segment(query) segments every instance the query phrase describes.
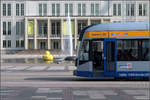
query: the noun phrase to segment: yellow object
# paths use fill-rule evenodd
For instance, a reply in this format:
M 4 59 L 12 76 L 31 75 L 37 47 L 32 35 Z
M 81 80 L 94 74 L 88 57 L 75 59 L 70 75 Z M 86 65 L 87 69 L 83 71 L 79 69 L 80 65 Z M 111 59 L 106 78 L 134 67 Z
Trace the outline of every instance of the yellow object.
M 149 31 L 150 33 L 150 31 L 144 30 L 140 31 L 110 31 L 96 32 L 86 32 L 85 37 L 85 38 L 89 38 L 102 37 L 128 37 L 143 36 L 150 36 Z
M 46 61 L 53 61 L 53 57 L 49 51 L 46 51 L 44 55 L 43 56 L 43 60 Z
M 29 35 L 33 35 L 34 33 L 34 21 L 28 21 L 28 33 Z
M 67 22 L 68 21 L 64 21 L 63 24 L 63 33 L 64 35 L 68 35 L 70 33 L 67 33 L 67 27 L 68 29 Z M 75 22 L 73 21 L 71 21 L 71 24 L 72 34 L 76 33 L 75 32 Z

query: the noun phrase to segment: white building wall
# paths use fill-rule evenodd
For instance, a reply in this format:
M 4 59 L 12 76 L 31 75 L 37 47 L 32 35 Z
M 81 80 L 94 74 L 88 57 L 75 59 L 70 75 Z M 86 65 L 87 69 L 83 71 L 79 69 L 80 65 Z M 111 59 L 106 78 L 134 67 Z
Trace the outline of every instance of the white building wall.
M 123 1 L 119 0 L 113 1 L 114 0 L 109 0 L 109 13 L 108 10 L 108 0 L 95 0 L 97 1 L 92 0 L 74 1 L 69 0 L 57 1 L 47 1 L 40 0 L 42 1 L 36 0 L 38 1 L 22 0 L 12 0 L 14 1 L 8 0 L 2 0 L 1 3 L 1 11 L 0 11 L 2 16 L 1 17 L 1 42 L 1 48 L 3 49 L 5 48 L 2 48 L 3 40 L 11 40 L 11 48 L 6 48 L 9 50 L 13 50 L 18 49 L 16 50 L 23 49 L 25 48 L 16 48 L 16 40 L 20 40 L 26 38 L 24 37 L 16 36 L 16 21 L 26 20 L 24 19 L 32 16 L 33 20 L 35 17 L 44 18 L 44 17 L 40 17 L 39 16 L 39 3 L 46 4 L 47 4 L 47 14 L 49 17 L 45 17 L 47 20 L 49 18 L 51 19 L 52 13 L 52 6 L 53 2 L 55 4 L 59 3 L 60 5 L 60 16 L 64 16 L 62 17 L 52 17 L 59 20 L 62 19 L 64 20 L 65 12 L 65 3 L 69 3 L 68 4 L 72 3 L 73 5 L 73 19 L 77 19 L 79 20 L 84 18 L 92 20 L 95 19 L 104 20 L 102 19 L 107 19 L 107 18 L 111 20 L 111 22 L 118 21 L 149 21 L 149 1 L 143 0 L 134 0 L 130 1 L 124 0 Z M 135 11 L 136 11 L 135 16 L 126 16 L 126 3 L 134 3 L 136 7 Z M 9 35 L 3 36 L 3 21 L 7 21 L 6 22 L 10 21 L 11 23 L 12 29 L 11 34 L 12 35 L 8 36 Z M 100 16 L 96 17 L 89 16 L 91 15 L 91 3 L 95 4 L 98 3 L 100 8 Z M 139 16 L 138 13 L 138 5 L 142 3 L 142 4 L 145 3 L 147 4 L 147 16 Z M 113 5 L 114 3 L 119 4 L 117 3 L 121 3 L 122 8 L 121 11 L 121 16 L 112 16 L 113 14 Z M 86 17 L 78 16 L 78 3 L 82 3 L 81 4 L 85 3 L 86 5 Z M 18 4 L 24 3 L 24 16 L 16 16 L 16 3 L 20 3 Z M 3 16 L 3 3 L 7 3 L 6 4 L 10 3 L 11 5 L 11 16 Z M 102 16 L 107 16 L 109 15 L 111 17 L 104 17 Z

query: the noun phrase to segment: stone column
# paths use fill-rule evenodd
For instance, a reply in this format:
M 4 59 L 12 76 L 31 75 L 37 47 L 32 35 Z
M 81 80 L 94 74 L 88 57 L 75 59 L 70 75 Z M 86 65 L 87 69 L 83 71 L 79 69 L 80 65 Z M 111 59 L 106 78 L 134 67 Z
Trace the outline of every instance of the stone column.
M 51 28 L 50 30 L 51 27 L 50 22 L 50 18 L 48 18 L 48 25 L 47 23 L 48 27 L 48 46 L 47 44 L 48 48 L 47 48 L 49 51 L 50 47 L 50 32 Z
M 88 26 L 91 25 L 91 21 L 89 17 L 88 20 Z
M 61 50 L 65 49 L 63 47 L 64 44 L 63 41 L 63 29 L 64 31 L 63 26 L 63 18 L 61 18 Z
M 78 29 L 77 26 L 78 28 L 77 23 L 77 19 L 75 17 L 75 51 L 77 48 L 77 37 L 78 39 L 77 34 L 78 36 L 77 29 Z
M 28 20 L 29 19 L 25 18 L 25 50 L 29 49 L 28 48 L 28 27 L 27 29 L 28 25 Z
M 37 19 L 34 19 L 34 49 L 37 49 Z

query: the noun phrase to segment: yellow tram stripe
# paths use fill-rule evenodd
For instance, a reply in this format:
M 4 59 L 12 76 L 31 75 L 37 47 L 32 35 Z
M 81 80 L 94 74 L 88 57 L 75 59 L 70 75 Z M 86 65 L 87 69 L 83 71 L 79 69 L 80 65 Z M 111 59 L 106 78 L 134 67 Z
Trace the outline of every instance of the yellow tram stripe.
M 150 31 L 146 30 L 142 31 L 144 30 L 140 31 L 110 31 L 96 32 L 88 32 L 85 34 L 85 38 L 89 38 L 104 37 L 129 37 L 144 36 L 150 36 Z

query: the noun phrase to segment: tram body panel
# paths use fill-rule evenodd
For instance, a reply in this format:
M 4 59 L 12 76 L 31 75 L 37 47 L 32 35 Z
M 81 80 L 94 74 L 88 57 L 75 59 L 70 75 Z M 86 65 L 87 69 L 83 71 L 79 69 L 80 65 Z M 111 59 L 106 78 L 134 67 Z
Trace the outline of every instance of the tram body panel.
M 136 23 L 130 23 L 130 25 L 123 23 L 123 25 L 117 26 L 121 28 L 118 28 L 114 25 L 119 25 L 115 23 L 114 23 L 99 25 L 97 25 L 93 27 L 89 27 L 86 29 L 84 31 L 79 39 L 83 39 L 79 41 L 81 42 L 78 54 L 77 65 L 77 70 L 74 71 L 74 75 L 84 77 L 119 77 L 128 78 L 133 77 L 131 78 L 144 77 L 150 77 L 150 59 L 146 60 L 144 59 L 143 61 L 143 53 L 138 53 L 136 52 L 141 52 L 141 48 L 142 48 L 143 52 L 145 52 L 145 49 L 148 48 L 150 49 L 148 46 L 150 45 L 149 40 L 148 40 L 150 36 L 148 26 L 150 24 L 148 24 L 144 22 L 140 22 Z M 137 59 L 127 60 L 126 59 L 122 60 L 118 59 L 118 54 L 119 48 L 118 43 L 123 43 L 121 42 L 128 44 L 128 42 L 133 43 L 135 42 L 138 47 L 133 48 L 132 45 L 130 48 L 136 53 Z M 98 60 L 102 63 L 97 66 L 97 64 L 95 64 L 94 54 L 96 54 L 93 49 L 94 41 L 95 43 L 97 42 L 98 43 L 99 40 L 103 45 L 100 52 L 101 52 L 101 60 Z M 83 63 L 82 64 L 80 60 L 82 53 L 81 54 L 82 49 L 81 48 L 85 46 L 84 43 L 85 41 L 90 43 L 88 48 L 90 48 L 88 52 L 86 51 L 85 55 L 89 55 L 86 57 L 90 57 Z M 128 48 L 130 47 L 124 47 L 124 53 L 131 51 Z M 144 47 L 139 47 L 144 45 L 148 45 L 143 48 Z M 98 46 L 98 45 L 94 47 L 100 48 Z M 140 55 L 142 56 L 141 58 L 140 58 L 139 54 Z M 109 25 L 109 30 L 108 28 Z M 123 46 L 125 45 L 124 43 Z

